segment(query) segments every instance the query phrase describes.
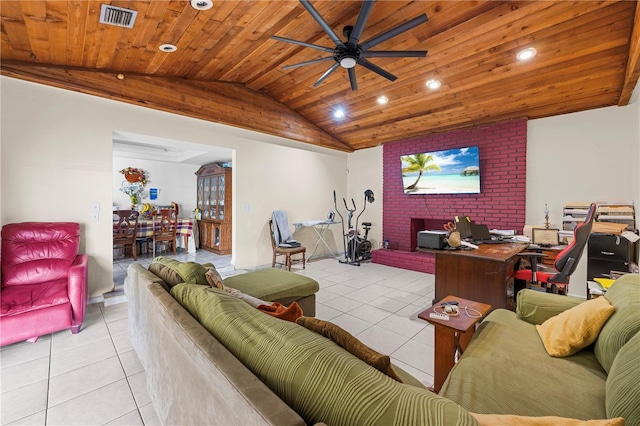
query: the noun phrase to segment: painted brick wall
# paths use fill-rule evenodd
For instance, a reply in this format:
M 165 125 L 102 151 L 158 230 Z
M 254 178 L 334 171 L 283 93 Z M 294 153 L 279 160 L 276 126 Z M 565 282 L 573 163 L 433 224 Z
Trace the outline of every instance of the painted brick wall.
M 525 118 L 486 126 L 459 130 L 389 143 L 383 145 L 383 239 L 390 241 L 392 246 L 400 251 L 412 251 L 416 249 L 411 247 L 411 218 L 441 219 L 452 220 L 455 215 L 468 215 L 478 223 L 483 223 L 493 228 L 522 230 L 525 221 L 527 122 Z M 478 145 L 480 160 L 481 194 L 407 195 L 403 192 L 400 157 L 420 152 L 436 151 Z M 406 259 L 400 257 L 394 265 L 392 253 L 374 253 L 374 262 L 406 268 Z M 428 261 L 419 270 L 433 273 L 433 261 Z

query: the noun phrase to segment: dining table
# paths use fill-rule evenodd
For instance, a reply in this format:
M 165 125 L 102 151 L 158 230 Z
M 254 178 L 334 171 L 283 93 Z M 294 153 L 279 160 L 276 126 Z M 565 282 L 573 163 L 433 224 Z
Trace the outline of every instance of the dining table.
M 184 252 L 188 254 L 188 245 L 189 237 L 192 236 L 194 227 L 194 219 L 190 218 L 177 218 L 177 225 L 176 236 L 182 235 L 184 243 Z M 140 218 L 138 221 L 136 231 L 136 239 L 152 238 L 153 236 L 154 224 L 153 219 L 148 219 Z

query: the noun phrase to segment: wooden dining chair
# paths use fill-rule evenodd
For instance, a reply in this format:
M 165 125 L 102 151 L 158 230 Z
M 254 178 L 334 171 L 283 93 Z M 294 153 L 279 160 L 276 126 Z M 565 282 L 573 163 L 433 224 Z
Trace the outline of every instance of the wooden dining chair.
M 302 246 L 294 247 L 281 247 L 276 242 L 276 238 L 274 234 L 274 227 L 273 220 L 269 220 L 270 234 L 273 252 L 272 265 L 272 269 L 277 264 L 283 266 L 291 271 L 292 263 L 302 263 L 304 270 L 306 266 L 306 247 Z M 292 259 L 291 255 L 302 254 L 301 258 Z M 277 260 L 278 256 L 285 256 L 284 263 Z
M 177 254 L 176 250 L 177 216 L 177 211 L 174 209 L 160 209 L 155 212 L 153 216 L 153 257 L 156 258 L 156 245 L 160 242 L 165 242 L 171 245 L 174 256 Z
M 132 210 L 113 210 L 113 246 L 123 246 L 126 254 L 126 248 L 130 246 L 134 260 L 137 260 L 136 234 L 139 212 Z

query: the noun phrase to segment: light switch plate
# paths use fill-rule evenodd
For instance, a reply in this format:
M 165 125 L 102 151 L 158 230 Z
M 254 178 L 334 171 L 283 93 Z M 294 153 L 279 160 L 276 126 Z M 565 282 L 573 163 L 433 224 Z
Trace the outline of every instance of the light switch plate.
M 100 203 L 98 202 L 91 202 L 91 211 L 94 212 L 99 212 L 100 210 Z
M 92 211 L 91 214 L 91 222 L 98 222 L 99 220 L 99 212 L 95 211 Z

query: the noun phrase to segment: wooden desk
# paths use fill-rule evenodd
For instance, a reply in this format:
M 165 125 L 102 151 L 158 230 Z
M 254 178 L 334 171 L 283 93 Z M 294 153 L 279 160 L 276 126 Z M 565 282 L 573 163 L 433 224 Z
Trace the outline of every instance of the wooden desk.
M 418 250 L 436 254 L 435 289 L 435 301 L 439 301 L 448 295 L 453 294 L 462 298 L 476 301 L 490 305 L 494 308 L 506 308 L 515 311 L 514 286 L 513 273 L 515 264 L 518 259 L 518 254 L 528 248 L 528 244 L 520 243 L 506 243 L 502 244 L 481 244 L 478 249 L 440 250 L 422 249 Z
M 419 318 L 425 320 L 435 327 L 435 342 L 434 381 L 433 390 L 438 393 L 451 370 L 457 361 L 457 356 L 462 354 L 468 345 L 475 331 L 475 325 L 492 307 L 489 305 L 453 296 L 447 296 L 441 301 L 457 301 L 461 313 L 457 316 L 452 316 L 446 321 L 438 319 L 430 318 L 429 314 L 435 312 L 443 312 L 439 303 L 429 308 L 418 315 Z M 463 308 L 473 309 L 468 311 Z M 479 318 L 474 316 L 479 314 Z

